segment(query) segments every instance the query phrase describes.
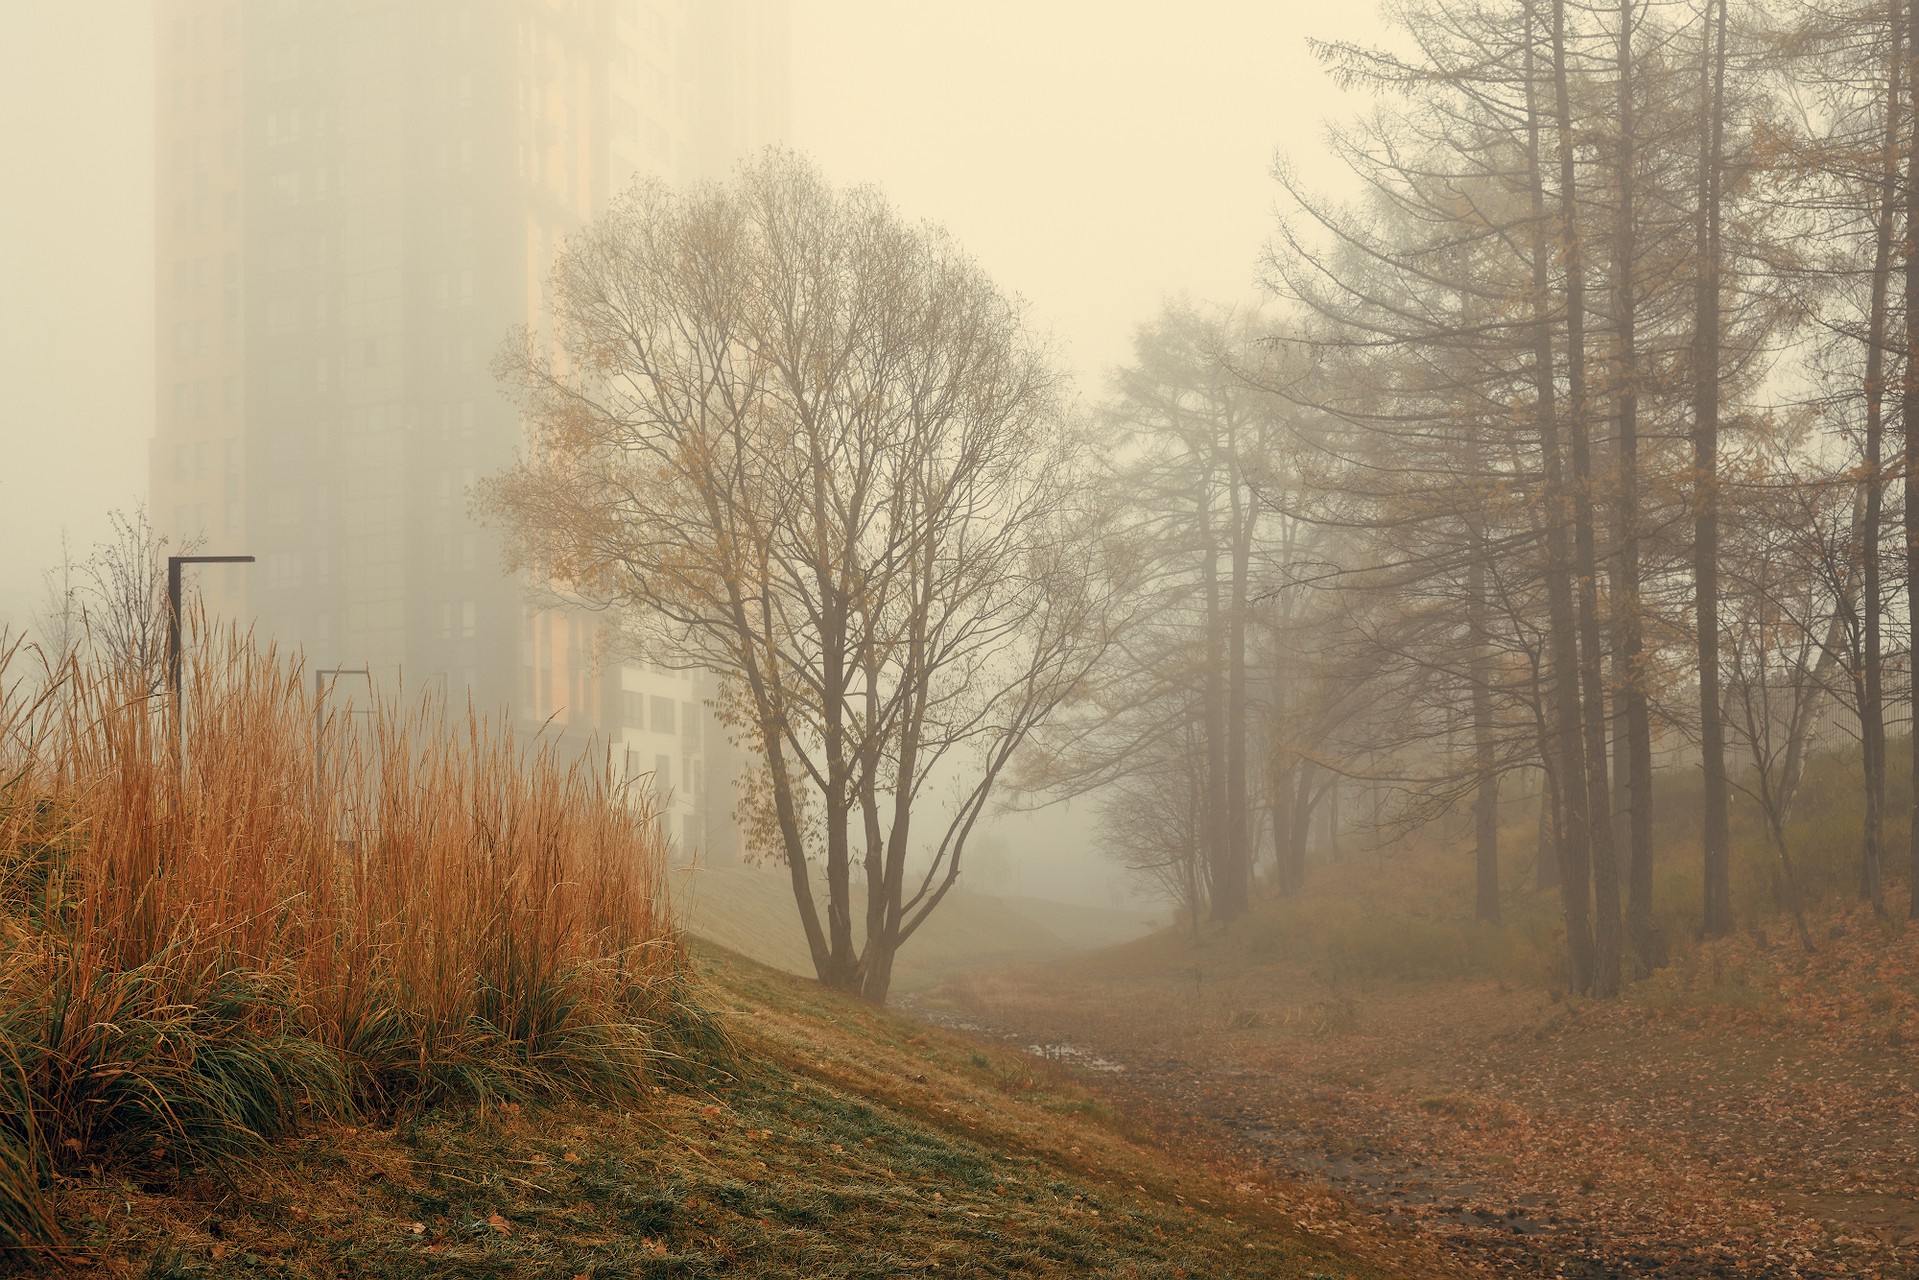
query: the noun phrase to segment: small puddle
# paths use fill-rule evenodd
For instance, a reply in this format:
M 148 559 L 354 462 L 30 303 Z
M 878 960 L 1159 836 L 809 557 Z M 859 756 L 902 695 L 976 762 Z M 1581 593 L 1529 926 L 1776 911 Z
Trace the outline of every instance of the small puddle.
M 1066 1043 L 1051 1044 L 1029 1044 L 1023 1047 L 1027 1053 L 1051 1061 L 1060 1062 L 1097 1072 L 1118 1073 L 1126 1070 L 1124 1065 L 1100 1056 L 1078 1046 Z
M 896 1008 L 920 1020 L 942 1028 L 1013 1044 L 1031 1056 L 1091 1071 L 1109 1074 L 1124 1073 L 1127 1069 L 1125 1065 L 1099 1055 L 1080 1046 L 1065 1042 L 1031 1042 L 1017 1033 L 941 1010 L 927 1007 L 913 995 L 895 1001 Z

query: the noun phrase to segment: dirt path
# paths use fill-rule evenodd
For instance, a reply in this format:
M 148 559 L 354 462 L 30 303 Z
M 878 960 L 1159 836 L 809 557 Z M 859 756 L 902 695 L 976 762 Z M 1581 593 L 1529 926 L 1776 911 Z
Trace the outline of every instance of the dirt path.
M 1205 1149 L 1221 1162 L 1297 1186 L 1319 1216 L 1348 1215 L 1356 1230 L 1388 1224 L 1423 1235 L 1466 1267 L 1491 1276 L 1908 1277 L 1919 1274 L 1919 1081 L 1911 1049 L 1874 1050 L 1759 1032 L 1737 1036 L 1662 1026 L 1627 1009 L 1571 1010 L 1539 995 L 1481 983 L 1392 984 L 1277 1001 L 1275 990 L 1312 991 L 1308 974 L 1281 985 L 1273 974 L 1209 985 L 1207 973 L 1102 974 L 1084 968 L 1032 968 L 957 982 L 920 1007 L 927 1016 L 1009 1034 L 1083 1067 L 1114 1106 L 1168 1141 Z

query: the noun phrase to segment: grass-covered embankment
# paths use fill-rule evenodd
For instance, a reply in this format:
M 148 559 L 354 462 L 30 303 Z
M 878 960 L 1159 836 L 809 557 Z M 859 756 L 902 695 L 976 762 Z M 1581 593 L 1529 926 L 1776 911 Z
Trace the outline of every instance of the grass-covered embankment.
M 700 991 L 726 1026 L 730 1047 L 702 1051 L 703 1074 L 625 1107 L 583 1102 L 424 1109 L 384 1123 L 311 1128 L 234 1179 L 208 1173 L 147 1183 L 124 1168 L 64 1181 L 57 1202 L 82 1246 L 120 1271 L 166 1277 L 247 1275 L 868 1277 L 918 1275 L 1163 1278 L 1236 1276 L 1344 1280 L 1404 1274 L 1341 1243 L 1306 1235 L 1266 1201 L 1272 1189 L 1133 1142 L 1123 1121 L 1070 1076 L 1022 1053 L 937 1030 L 715 949 L 699 949 Z
M 615 800 L 593 776 L 521 750 L 477 721 L 451 723 L 432 705 L 316 720 L 302 673 L 233 638 L 204 645 L 184 693 L 185 753 L 174 708 L 154 670 L 81 666 L 35 670 L 16 644 L 0 656 L 0 1263 L 63 1263 L 96 1257 L 63 1189 L 104 1179 L 157 1185 L 207 1167 L 230 1179 L 309 1123 L 392 1115 L 431 1105 L 568 1096 L 641 1107 L 694 1019 L 678 1004 L 686 962 L 665 915 L 662 850 L 647 812 Z

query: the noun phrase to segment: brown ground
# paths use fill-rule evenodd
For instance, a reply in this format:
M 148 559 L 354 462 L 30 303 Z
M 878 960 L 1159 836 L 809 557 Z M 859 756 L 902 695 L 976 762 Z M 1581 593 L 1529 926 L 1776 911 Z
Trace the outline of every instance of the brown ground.
M 1225 937 L 1198 946 L 1164 937 L 1087 960 L 960 979 L 920 1006 L 925 1015 L 1116 1063 L 1086 1071 L 1107 1101 L 1183 1149 L 1290 1187 L 1290 1210 L 1310 1223 L 1371 1235 L 1385 1222 L 1406 1229 L 1470 1271 L 1490 1276 L 1907 1277 L 1919 1274 L 1919 1011 L 1913 992 L 1919 930 L 1899 931 L 1866 918 L 1823 922 L 1820 955 L 1743 938 L 1698 953 L 1608 1006 L 1555 1000 L 1537 985 L 1476 979 L 1329 984 L 1300 963 L 1257 963 Z

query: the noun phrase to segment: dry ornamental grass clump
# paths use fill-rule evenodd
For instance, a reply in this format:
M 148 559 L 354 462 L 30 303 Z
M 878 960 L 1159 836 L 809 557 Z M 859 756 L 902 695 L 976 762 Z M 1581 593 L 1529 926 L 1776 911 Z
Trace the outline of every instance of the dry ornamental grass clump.
M 202 643 L 183 686 L 185 734 L 156 672 L 33 662 L 17 641 L 0 643 L 0 1256 L 61 1248 L 43 1193 L 59 1166 L 111 1160 L 172 1163 L 243 1155 L 305 1117 L 454 1100 L 569 1094 L 636 1099 L 651 1076 L 672 1068 L 701 1019 L 683 1000 L 684 957 L 667 913 L 664 846 L 647 805 L 586 764 L 560 761 L 550 744 L 524 744 L 471 713 L 455 718 L 430 699 L 318 710 L 299 666 L 232 634 Z

